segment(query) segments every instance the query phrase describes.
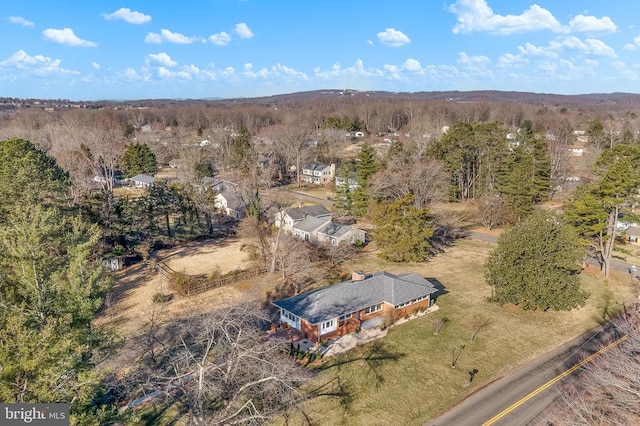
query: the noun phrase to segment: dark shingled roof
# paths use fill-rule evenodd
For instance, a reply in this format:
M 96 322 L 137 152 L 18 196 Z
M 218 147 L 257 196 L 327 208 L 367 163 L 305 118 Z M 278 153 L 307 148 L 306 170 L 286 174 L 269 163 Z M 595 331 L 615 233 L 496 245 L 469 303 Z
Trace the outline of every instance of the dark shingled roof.
M 384 302 L 397 305 L 431 294 L 437 291 L 436 287 L 428 280 L 416 274 L 404 274 L 396 275 L 382 271 L 366 277 L 363 281 L 355 281 L 351 280 L 273 302 L 274 305 L 287 311 L 303 319 L 312 324 L 316 324 Z

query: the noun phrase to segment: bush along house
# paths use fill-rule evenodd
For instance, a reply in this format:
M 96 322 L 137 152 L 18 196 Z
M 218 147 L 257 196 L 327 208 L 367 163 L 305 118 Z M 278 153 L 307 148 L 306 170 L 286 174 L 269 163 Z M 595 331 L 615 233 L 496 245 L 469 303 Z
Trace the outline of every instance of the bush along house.
M 414 273 L 397 275 L 383 271 L 368 275 L 355 271 L 350 280 L 272 302 L 280 311 L 280 322 L 299 331 L 308 339 L 318 343 L 325 339 L 332 339 L 361 329 L 370 329 L 385 324 L 386 319 L 394 321 L 421 309 L 425 309 L 431 306 L 434 300 L 432 295 L 438 291 L 432 282 Z

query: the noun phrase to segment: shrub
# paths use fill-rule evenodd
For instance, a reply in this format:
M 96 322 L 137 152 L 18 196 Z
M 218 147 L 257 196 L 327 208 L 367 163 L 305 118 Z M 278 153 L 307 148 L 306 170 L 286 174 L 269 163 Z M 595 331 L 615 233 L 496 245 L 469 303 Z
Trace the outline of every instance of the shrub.
M 169 301 L 173 299 L 173 294 L 155 293 L 152 298 L 153 303 L 164 303 Z
M 187 295 L 192 287 L 194 286 L 195 282 L 194 278 L 187 275 L 179 272 L 175 272 L 172 276 L 171 285 L 179 294 L 183 295 Z

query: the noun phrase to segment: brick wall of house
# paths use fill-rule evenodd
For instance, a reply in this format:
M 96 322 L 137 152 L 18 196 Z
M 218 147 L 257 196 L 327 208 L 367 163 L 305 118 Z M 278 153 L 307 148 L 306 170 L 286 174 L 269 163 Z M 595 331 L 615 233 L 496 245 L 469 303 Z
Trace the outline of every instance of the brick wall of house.
M 300 331 L 304 334 L 306 338 L 314 342 L 318 342 L 318 327 L 319 326 L 310 324 L 306 321 L 301 319 L 300 324 Z
M 430 297 L 427 297 L 426 299 L 416 303 L 395 310 L 394 315 L 394 321 L 402 318 L 406 315 L 410 315 L 414 313 L 414 311 L 418 310 L 421 308 L 427 309 L 430 305 Z

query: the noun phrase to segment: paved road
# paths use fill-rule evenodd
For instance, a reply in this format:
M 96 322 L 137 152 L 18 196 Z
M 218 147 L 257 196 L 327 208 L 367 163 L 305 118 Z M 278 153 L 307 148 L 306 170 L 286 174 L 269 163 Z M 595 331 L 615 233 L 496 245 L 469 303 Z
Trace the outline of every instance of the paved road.
M 534 419 L 545 424 L 543 416 L 540 415 L 545 409 L 558 395 L 557 384 L 575 380 L 582 370 L 578 368 L 570 373 L 565 373 L 588 356 L 595 353 L 603 346 L 615 340 L 614 332 L 610 324 L 593 330 L 566 344 L 554 351 L 508 375 L 503 377 L 480 389 L 441 416 L 429 422 L 426 426 L 473 426 L 484 425 L 517 426 L 530 424 Z M 496 416 L 520 402 L 522 404 L 498 419 Z M 521 401 L 534 391 L 535 395 L 525 401 Z

